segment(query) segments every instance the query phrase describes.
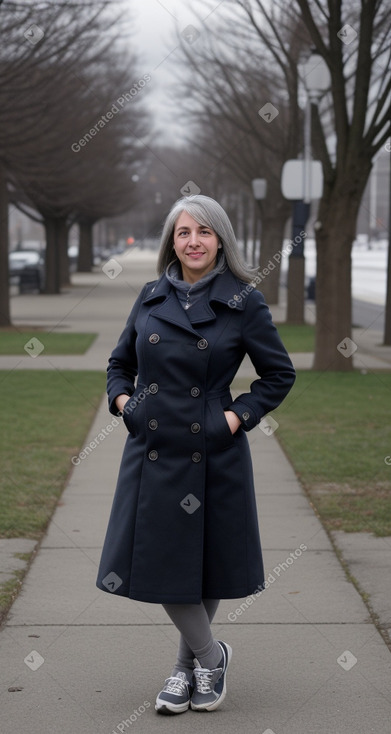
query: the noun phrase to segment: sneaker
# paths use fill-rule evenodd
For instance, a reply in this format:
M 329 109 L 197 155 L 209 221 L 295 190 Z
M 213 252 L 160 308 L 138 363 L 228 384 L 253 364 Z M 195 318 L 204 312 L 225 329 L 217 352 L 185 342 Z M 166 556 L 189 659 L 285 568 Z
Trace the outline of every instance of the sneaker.
M 169 677 L 165 680 L 165 684 L 162 690 L 158 695 L 155 704 L 155 708 L 158 713 L 167 715 L 183 713 L 188 710 L 193 689 L 190 685 L 184 672 L 179 671 L 176 676 Z
M 194 668 L 194 673 L 195 689 L 191 699 L 191 709 L 197 711 L 211 711 L 217 709 L 224 699 L 226 695 L 226 672 L 232 656 L 232 648 L 224 642 L 218 641 L 222 651 L 222 658 L 218 668 L 210 670 L 199 666 Z

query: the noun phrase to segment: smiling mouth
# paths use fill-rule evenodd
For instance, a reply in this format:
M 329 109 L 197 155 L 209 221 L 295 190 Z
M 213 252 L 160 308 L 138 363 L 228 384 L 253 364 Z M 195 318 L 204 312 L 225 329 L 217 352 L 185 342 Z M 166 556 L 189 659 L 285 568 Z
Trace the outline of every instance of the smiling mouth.
M 206 253 L 202 252 L 190 252 L 186 254 L 190 257 L 195 258 L 197 258 L 196 259 L 204 255 Z

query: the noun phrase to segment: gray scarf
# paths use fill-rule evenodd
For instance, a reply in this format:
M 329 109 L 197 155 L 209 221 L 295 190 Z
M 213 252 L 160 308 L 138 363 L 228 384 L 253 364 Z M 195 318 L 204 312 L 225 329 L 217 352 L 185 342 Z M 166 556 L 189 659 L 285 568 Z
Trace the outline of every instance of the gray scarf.
M 217 275 L 222 273 L 228 268 L 224 252 L 220 250 L 217 257 L 217 262 L 214 268 L 194 283 L 190 284 L 183 280 L 180 262 L 176 260 L 170 263 L 166 268 L 165 275 L 176 291 L 177 296 L 181 304 L 186 310 L 201 298 L 205 296 L 208 291 L 210 283 Z

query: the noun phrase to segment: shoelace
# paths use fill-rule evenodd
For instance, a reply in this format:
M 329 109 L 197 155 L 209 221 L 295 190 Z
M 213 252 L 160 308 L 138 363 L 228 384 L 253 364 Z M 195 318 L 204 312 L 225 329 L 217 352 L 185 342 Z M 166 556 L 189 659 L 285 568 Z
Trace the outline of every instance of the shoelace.
M 210 671 L 197 671 L 197 674 L 195 674 L 195 678 L 197 690 L 199 693 L 204 694 L 210 693 L 213 690 L 211 685 L 213 677 L 213 673 Z
M 165 685 L 162 691 L 176 695 L 184 695 L 187 690 L 187 685 L 186 681 L 182 680 L 181 678 L 175 677 L 170 677 L 165 681 Z

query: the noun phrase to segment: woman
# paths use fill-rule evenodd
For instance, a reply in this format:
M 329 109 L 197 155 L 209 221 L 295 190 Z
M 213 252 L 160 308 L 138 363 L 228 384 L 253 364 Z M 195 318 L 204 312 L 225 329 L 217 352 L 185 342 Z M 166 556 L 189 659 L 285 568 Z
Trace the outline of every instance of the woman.
M 108 377 L 109 410 L 115 415 L 121 414 L 129 434 L 125 446 L 96 585 L 103 590 L 137 600 L 162 604 L 181 634 L 177 661 L 156 700 L 156 711 L 165 714 L 217 709 L 226 694 L 226 671 L 233 651 L 227 643 L 213 639 L 210 626 L 220 599 L 243 598 L 264 586 L 264 576 L 254 491 L 251 458 L 246 434 L 270 411 L 277 407 L 291 388 L 295 378 L 294 368 L 281 342 L 261 293 L 249 284 L 255 274 L 242 261 L 230 221 L 221 206 L 209 197 L 194 194 L 175 203 L 164 224 L 158 263 L 159 280 L 145 284 L 133 308 L 125 328 L 109 360 Z M 259 377 L 247 392 L 232 400 L 230 385 L 247 352 Z

